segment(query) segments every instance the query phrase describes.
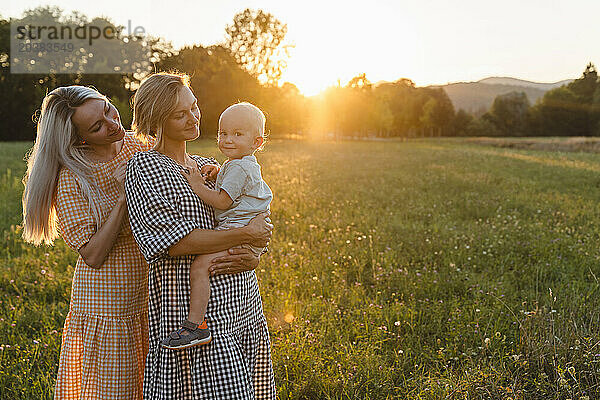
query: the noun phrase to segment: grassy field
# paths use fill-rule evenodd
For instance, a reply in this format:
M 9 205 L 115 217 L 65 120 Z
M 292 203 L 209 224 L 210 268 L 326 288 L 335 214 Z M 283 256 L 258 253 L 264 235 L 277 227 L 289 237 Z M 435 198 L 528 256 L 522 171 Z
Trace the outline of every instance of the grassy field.
M 272 141 L 260 156 L 264 177 L 275 193 L 272 209 L 276 228 L 270 250 L 257 270 L 272 338 L 274 367 L 280 399 L 600 399 L 600 273 L 599 224 L 600 158 L 594 154 L 537 152 L 442 141 L 309 143 Z M 0 287 L 0 399 L 48 399 L 52 396 L 63 322 L 67 312 L 75 254 L 60 240 L 51 248 L 33 248 L 20 240 L 20 179 L 25 170 L 22 158 L 29 144 L 0 144 L 0 227 L 5 243 L 1 250 Z M 190 145 L 190 152 L 222 158 L 211 141 Z
M 596 137 L 520 137 L 504 138 L 482 137 L 476 137 L 472 138 L 461 138 L 460 140 L 464 142 L 499 147 L 543 151 L 576 152 L 581 152 L 600 153 L 600 138 Z

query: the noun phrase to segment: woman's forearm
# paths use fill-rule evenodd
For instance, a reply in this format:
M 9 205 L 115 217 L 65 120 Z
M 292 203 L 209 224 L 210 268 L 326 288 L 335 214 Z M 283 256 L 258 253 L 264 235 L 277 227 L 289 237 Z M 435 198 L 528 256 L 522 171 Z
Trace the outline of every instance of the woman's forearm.
M 248 242 L 251 238 L 247 231 L 246 227 L 223 230 L 215 230 L 195 229 L 177 243 L 171 246 L 168 251 L 169 256 L 173 257 L 192 254 L 206 254 L 218 252 Z
M 112 249 L 117 239 L 121 224 L 126 214 L 127 208 L 125 199 L 124 197 L 118 200 L 117 204 L 111 212 L 107 219 L 97 232 L 93 235 L 87 243 L 78 250 L 87 265 L 93 268 L 100 268 L 103 264 L 108 255 Z

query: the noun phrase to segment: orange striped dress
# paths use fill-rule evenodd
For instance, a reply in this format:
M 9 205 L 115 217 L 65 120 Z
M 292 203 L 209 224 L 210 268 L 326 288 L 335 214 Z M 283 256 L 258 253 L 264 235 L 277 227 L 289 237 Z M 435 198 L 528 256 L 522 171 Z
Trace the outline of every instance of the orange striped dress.
M 69 311 L 65 322 L 54 398 L 58 400 L 131 399 L 141 399 L 145 360 L 148 350 L 147 284 L 148 266 L 133 238 L 128 219 L 124 218 L 116 243 L 100 269 L 90 268 L 79 255 L 74 273 Z M 60 170 L 55 197 L 55 203 L 60 233 L 65 242 L 76 251 L 89 240 L 97 229 L 88 205 L 79 188 L 76 176 L 67 167 Z M 115 169 L 122 161 L 130 159 L 136 152 L 149 150 L 152 144 L 140 142 L 132 133 L 126 133 L 122 147 L 116 157 L 107 162 L 94 163 L 94 174 L 98 185 L 105 194 L 108 210 L 112 210 L 118 200 L 118 186 L 112 177 Z

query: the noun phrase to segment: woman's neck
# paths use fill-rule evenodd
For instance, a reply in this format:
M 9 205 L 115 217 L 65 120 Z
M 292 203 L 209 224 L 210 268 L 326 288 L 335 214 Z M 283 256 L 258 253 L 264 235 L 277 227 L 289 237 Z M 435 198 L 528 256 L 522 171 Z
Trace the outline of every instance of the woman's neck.
M 165 155 L 171 158 L 178 163 L 182 165 L 187 165 L 186 146 L 186 141 L 174 141 L 167 138 L 163 137 L 161 143 L 156 150 Z
M 95 161 L 100 161 L 104 162 L 112 160 L 113 158 L 117 156 L 124 142 L 124 139 L 108 144 L 104 145 L 96 145 L 90 146 L 90 157 Z

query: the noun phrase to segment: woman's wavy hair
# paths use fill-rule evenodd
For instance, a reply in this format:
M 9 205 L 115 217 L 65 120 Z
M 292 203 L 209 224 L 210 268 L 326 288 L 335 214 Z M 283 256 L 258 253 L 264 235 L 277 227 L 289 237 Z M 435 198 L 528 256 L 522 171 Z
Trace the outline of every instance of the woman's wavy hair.
M 183 87 L 190 87 L 190 77 L 185 74 L 174 72 L 161 72 L 154 74 L 143 80 L 140 86 L 135 93 L 132 104 L 133 110 L 133 117 L 132 128 L 138 135 L 145 136 L 154 136 L 156 140 L 154 148 L 158 148 L 162 142 L 163 127 L 169 116 L 177 107 L 179 100 L 179 90 Z
M 65 166 L 76 176 L 80 190 L 89 203 L 90 212 L 94 217 L 97 227 L 100 227 L 102 217 L 106 212 L 103 207 L 105 196 L 96 183 L 92 170 L 92 163 L 84 154 L 90 149 L 80 137 L 72 120 L 76 109 L 89 99 L 109 100 L 93 88 L 81 86 L 57 87 L 45 96 L 42 103 L 40 116 L 37 125 L 37 136 L 33 147 L 26 157 L 27 163 L 27 172 L 23 179 L 25 187 L 22 199 L 23 211 L 23 239 L 35 245 L 45 244 L 52 245 L 58 234 L 55 201 L 55 194 L 60 169 Z

